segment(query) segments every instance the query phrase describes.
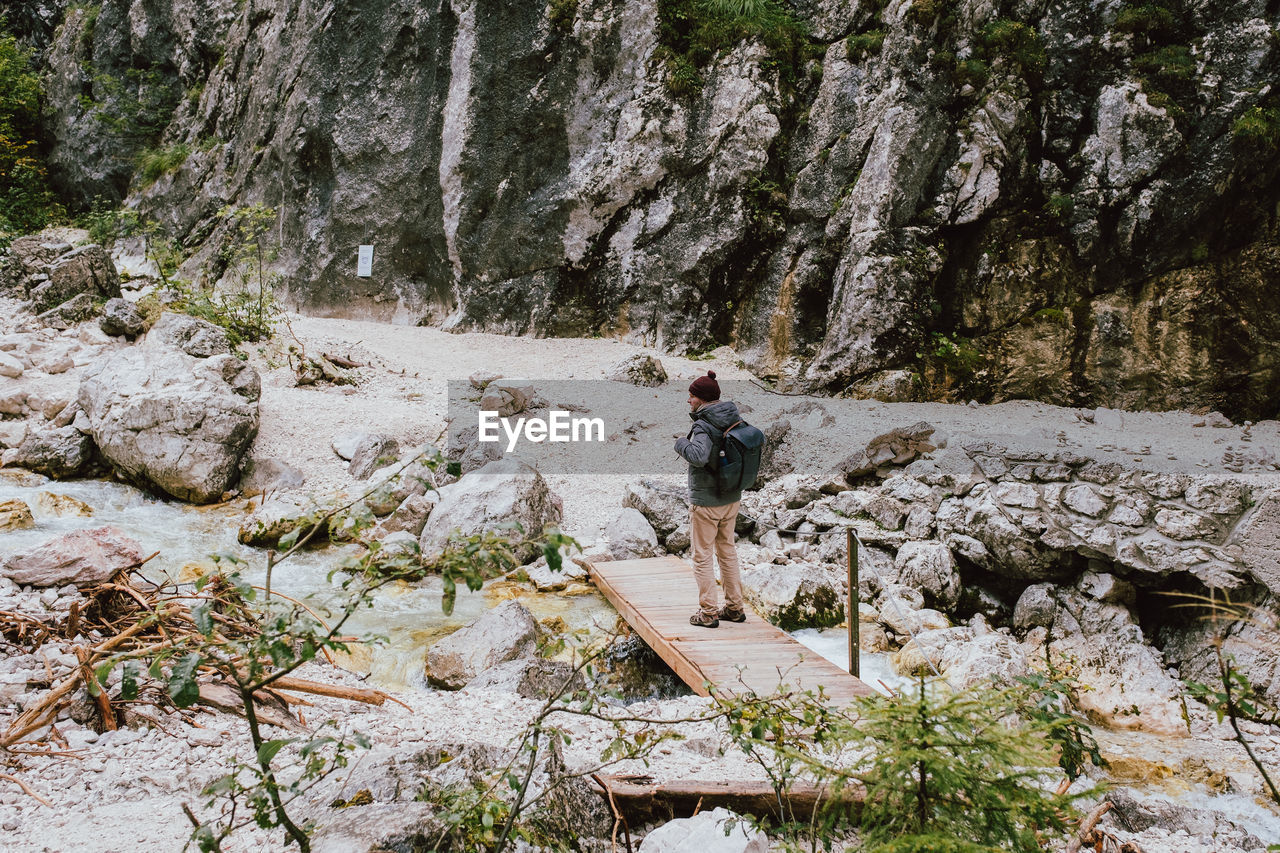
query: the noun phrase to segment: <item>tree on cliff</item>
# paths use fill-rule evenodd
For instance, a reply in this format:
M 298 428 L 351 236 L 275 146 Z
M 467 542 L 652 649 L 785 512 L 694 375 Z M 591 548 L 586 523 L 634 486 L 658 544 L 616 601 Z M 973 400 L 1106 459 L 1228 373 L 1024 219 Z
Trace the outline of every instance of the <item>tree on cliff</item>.
M 39 79 L 32 69 L 32 52 L 8 33 L 6 21 L 0 16 L 0 242 L 16 234 L 38 230 L 60 215 L 61 209 L 49 187 L 45 168 L 39 156 L 35 138 L 39 114 L 40 92 Z

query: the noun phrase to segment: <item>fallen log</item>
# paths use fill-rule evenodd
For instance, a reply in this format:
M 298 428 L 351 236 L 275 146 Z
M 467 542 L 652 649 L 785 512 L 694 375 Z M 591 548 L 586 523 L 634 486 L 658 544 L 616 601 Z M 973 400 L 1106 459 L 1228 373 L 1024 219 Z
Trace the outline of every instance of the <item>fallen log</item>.
M 274 689 L 312 694 L 381 706 L 389 698 L 388 694 L 374 689 L 354 688 L 321 683 L 293 677 L 279 677 L 270 682 L 270 687 Z
M 699 810 L 707 810 L 722 806 L 740 814 L 748 814 L 759 817 L 779 817 L 780 805 L 786 810 L 787 819 L 810 821 L 818 813 L 831 809 L 848 810 L 855 820 L 860 812 L 864 794 L 862 787 L 844 789 L 835 797 L 829 787 L 799 782 L 783 793 L 781 804 L 773 787 L 766 782 L 734 781 L 675 781 L 656 783 L 649 777 L 597 773 L 591 777 L 597 792 L 632 824 L 690 816 Z

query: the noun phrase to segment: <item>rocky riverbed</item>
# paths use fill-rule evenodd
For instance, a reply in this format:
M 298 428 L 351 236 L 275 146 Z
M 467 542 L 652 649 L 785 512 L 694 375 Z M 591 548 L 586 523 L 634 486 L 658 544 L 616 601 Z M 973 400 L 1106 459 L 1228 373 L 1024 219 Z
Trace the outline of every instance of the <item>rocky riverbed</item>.
M 595 559 L 687 551 L 683 473 L 670 439 L 686 430 L 685 385 L 711 367 L 773 440 L 763 487 L 746 498 L 739 549 L 752 608 L 826 650 L 847 602 L 843 529 L 852 525 L 861 539 L 859 596 L 863 651 L 903 676 L 936 668 L 957 687 L 1027 673 L 1050 654 L 1089 687 L 1078 696 L 1110 764 L 1079 785 L 1110 778 L 1116 807 L 1101 826 L 1147 851 L 1257 851 L 1280 838 L 1280 819 L 1228 725 L 1185 695 L 1181 682 L 1212 677 L 1211 627 L 1168 597 L 1218 590 L 1258 609 L 1255 623 L 1233 629 L 1223 643 L 1260 696 L 1280 700 L 1276 628 L 1280 423 L 1234 423 L 1216 412 L 1139 413 L 1016 402 L 992 406 L 894 403 L 775 394 L 758 384 L 727 348 L 691 361 L 604 339 L 530 339 L 292 316 L 271 342 L 233 349 L 217 327 L 171 312 L 133 326 L 138 291 L 106 294 L 89 265 L 61 303 L 44 309 L 27 295 L 55 278 L 32 270 L 0 307 L 0 441 L 3 446 L 0 611 L 58 625 L 82 601 L 81 578 L 38 560 L 95 529 L 94 553 L 161 554 L 145 568 L 152 578 L 184 583 L 209 570 L 209 552 L 231 552 L 260 573 L 263 549 L 313 506 L 362 496 L 373 526 L 361 532 L 329 524 L 330 544 L 287 566 L 278 588 L 325 606 L 328 567 L 363 538 L 432 548 L 442 533 L 518 518 L 527 529 L 558 521 Z M 414 792 L 449 769 L 441 754 L 503 749 L 539 706 L 539 636 L 611 632 L 615 619 L 575 566 L 558 575 L 533 560 L 523 571 L 462 599 L 452 618 L 439 614 L 439 586 L 428 583 L 381 596 L 355 631 L 389 635 L 387 647 L 354 652 L 337 667 L 307 666 L 311 680 L 388 689 L 398 702 L 375 707 L 312 696 L 302 714 L 310 727 L 329 719 L 371 735 L 374 747 L 298 806 L 319 824 L 316 849 L 353 850 L 402 839 L 427 818 Z M 24 756 L 9 770 L 50 806 L 0 779 L 0 823 L 13 850 L 177 849 L 191 830 L 180 806 L 201 809 L 200 789 L 246 749 L 242 719 L 215 710 L 100 734 L 81 695 L 35 736 L 58 747 L 52 756 Z M 517 416 L 559 409 L 604 419 L 609 468 L 574 467 L 571 447 L 505 460 L 448 422 L 481 397 Z M 77 666 L 74 634 L 28 649 L 8 635 L 0 665 L 1 727 Z M 760 773 L 709 724 L 683 726 L 684 741 L 663 748 L 645 772 L 660 780 L 757 778 Z M 648 715 L 685 716 L 705 707 L 628 644 L 611 674 Z M 592 764 L 613 735 L 607 724 L 576 719 L 563 760 L 571 770 Z M 463 461 L 460 480 L 442 470 L 384 479 L 426 445 L 450 443 Z M 1243 728 L 1262 762 L 1280 771 L 1280 729 L 1246 721 Z M 326 361 L 334 375 L 300 385 L 289 347 Z M 96 255 L 53 243 L 29 263 L 46 267 Z M 580 809 L 581 826 L 607 840 L 610 822 L 598 801 Z M 246 829 L 242 849 L 276 849 L 282 838 Z M 358 810 L 327 807 L 366 789 L 372 802 Z M 85 316 L 59 309 L 85 293 Z M 122 299 L 98 318 L 96 298 Z

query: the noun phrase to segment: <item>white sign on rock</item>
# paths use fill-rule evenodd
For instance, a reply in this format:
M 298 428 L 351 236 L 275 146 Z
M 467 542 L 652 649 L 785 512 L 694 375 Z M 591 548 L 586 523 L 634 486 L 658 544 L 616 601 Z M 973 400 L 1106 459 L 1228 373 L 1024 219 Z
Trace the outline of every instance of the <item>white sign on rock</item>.
M 370 277 L 372 274 L 373 250 L 375 248 L 371 245 L 360 245 L 358 249 L 358 260 L 357 275 L 360 277 Z

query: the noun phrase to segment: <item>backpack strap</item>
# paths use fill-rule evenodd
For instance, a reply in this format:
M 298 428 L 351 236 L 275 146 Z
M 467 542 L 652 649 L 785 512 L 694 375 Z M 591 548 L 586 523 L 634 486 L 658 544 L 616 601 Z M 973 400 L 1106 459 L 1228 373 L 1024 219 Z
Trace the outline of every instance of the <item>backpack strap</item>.
M 722 435 L 722 440 L 727 437 L 730 431 L 745 422 L 745 421 L 741 419 L 725 429 Z

